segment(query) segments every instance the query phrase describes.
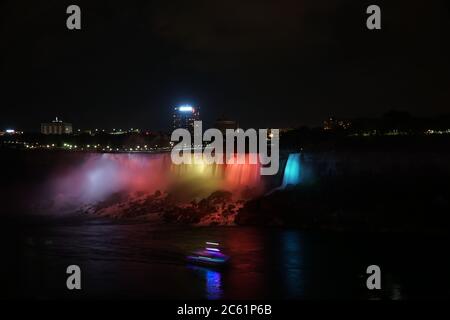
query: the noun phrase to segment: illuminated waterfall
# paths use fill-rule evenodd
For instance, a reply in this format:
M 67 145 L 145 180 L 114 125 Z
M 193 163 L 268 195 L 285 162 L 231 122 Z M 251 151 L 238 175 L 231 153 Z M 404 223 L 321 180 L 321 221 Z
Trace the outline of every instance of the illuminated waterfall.
M 296 185 L 300 183 L 301 166 L 300 163 L 300 153 L 293 153 L 289 155 L 285 168 L 283 177 L 282 188 L 284 188 L 289 185 Z
M 209 164 L 201 161 L 196 163 L 176 165 L 172 163 L 169 152 L 162 154 L 85 154 L 79 163 L 69 166 L 62 172 L 53 175 L 49 182 L 49 186 L 43 189 L 49 190 L 51 201 L 63 204 L 69 203 L 82 204 L 102 201 L 112 194 L 119 192 L 137 193 L 142 192 L 151 194 L 158 190 L 162 192 L 166 191 L 183 200 L 206 197 L 215 191 L 222 190 L 230 191 L 238 197 L 249 190 L 256 194 L 262 193 L 264 185 L 260 175 L 260 164 L 250 164 L 246 155 L 247 162 L 242 164 Z
M 251 189 L 257 193 L 262 192 L 263 186 L 260 174 L 260 164 L 250 164 L 248 155 L 246 154 L 245 163 L 241 164 L 237 163 L 221 164 L 208 164 L 200 160 L 195 163 L 189 164 L 171 165 L 171 171 L 173 176 L 174 187 L 178 185 L 183 187 L 187 193 L 195 193 L 199 195 L 206 196 L 212 192 L 218 190 L 226 190 L 237 194 L 247 189 Z

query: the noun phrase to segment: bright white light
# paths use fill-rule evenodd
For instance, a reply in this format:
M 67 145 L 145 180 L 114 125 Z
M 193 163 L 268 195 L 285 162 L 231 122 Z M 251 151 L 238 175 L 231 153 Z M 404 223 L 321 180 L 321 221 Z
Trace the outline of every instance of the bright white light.
M 15 133 L 15 130 L 11 129 L 7 129 L 6 132 L 7 133 Z
M 182 112 L 193 112 L 193 107 L 189 105 L 182 105 L 184 106 L 180 106 L 178 110 Z

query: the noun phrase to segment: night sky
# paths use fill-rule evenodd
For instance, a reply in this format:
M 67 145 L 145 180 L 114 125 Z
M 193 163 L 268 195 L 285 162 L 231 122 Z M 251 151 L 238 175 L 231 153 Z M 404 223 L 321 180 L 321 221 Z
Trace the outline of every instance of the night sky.
M 10 127 L 38 131 L 41 123 L 58 116 L 78 128 L 128 128 L 133 127 L 167 130 L 170 125 L 172 106 L 188 103 L 201 106 L 201 116 L 209 125 L 217 117 L 224 116 L 237 120 L 244 127 L 282 127 L 319 124 L 326 116 L 349 117 L 378 116 L 392 109 L 408 111 L 415 115 L 426 116 L 450 112 L 450 1 L 419 1 L 291 0 L 232 0 L 94 1 L 35 1 L 11 0 L 0 3 L 1 28 L 0 35 L 1 78 L 0 101 L 0 130 Z M 82 31 L 71 31 L 66 28 L 66 7 L 71 4 L 80 5 L 82 12 Z M 371 4 L 379 4 L 382 10 L 382 30 L 369 31 L 366 27 L 366 7 Z

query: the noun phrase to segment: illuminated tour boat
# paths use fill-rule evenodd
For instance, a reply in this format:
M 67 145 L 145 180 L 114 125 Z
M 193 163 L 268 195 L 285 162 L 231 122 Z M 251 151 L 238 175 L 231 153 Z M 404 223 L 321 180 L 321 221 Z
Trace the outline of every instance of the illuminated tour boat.
M 224 266 L 228 264 L 230 257 L 222 253 L 219 247 L 219 243 L 215 242 L 206 242 L 206 247 L 202 249 L 195 251 L 188 256 L 187 257 L 188 262 L 195 264 L 204 266 L 217 267 Z

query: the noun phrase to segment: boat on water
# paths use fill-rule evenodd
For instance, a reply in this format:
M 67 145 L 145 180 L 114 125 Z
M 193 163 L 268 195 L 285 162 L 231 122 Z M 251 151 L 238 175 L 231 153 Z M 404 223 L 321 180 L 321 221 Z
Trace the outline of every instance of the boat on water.
M 193 252 L 187 256 L 187 261 L 193 264 L 204 266 L 215 267 L 221 267 L 225 266 L 229 263 L 230 257 L 222 252 L 221 253 L 220 244 L 216 242 L 206 242 L 205 248 L 197 250 Z

